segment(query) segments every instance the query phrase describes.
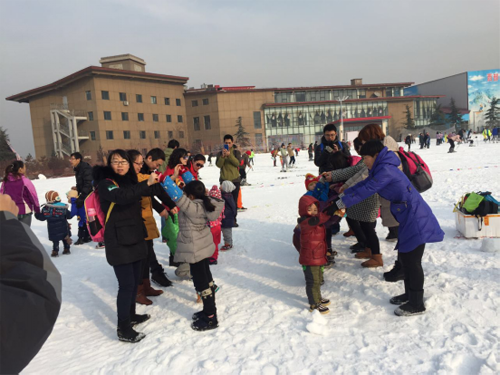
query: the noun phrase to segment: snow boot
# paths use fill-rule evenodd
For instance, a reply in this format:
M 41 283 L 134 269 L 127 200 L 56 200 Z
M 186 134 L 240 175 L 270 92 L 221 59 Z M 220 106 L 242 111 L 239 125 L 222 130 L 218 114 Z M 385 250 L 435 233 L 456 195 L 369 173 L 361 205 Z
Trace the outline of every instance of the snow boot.
M 426 310 L 425 306 L 423 302 L 423 297 L 424 291 L 416 292 L 409 291 L 409 301 L 406 303 L 401 305 L 394 311 L 395 315 L 400 316 L 411 316 L 424 314 Z
M 191 327 L 193 330 L 198 331 L 203 331 L 210 330 L 214 329 L 218 327 L 218 323 L 217 316 L 215 313 L 212 317 L 207 316 L 204 312 L 200 312 L 202 313 L 198 315 L 198 319 L 192 322 Z
M 400 280 L 404 280 L 405 278 L 404 272 L 403 268 L 401 264 L 397 259 L 393 268 L 393 269 L 389 271 L 384 273 L 384 278 L 386 282 L 396 282 Z
M 162 290 L 155 290 L 155 289 L 151 287 L 150 279 L 143 279 L 143 291 L 145 296 L 158 296 L 164 293 L 163 292 Z
M 398 239 L 399 227 L 389 227 L 389 232 L 386 238 L 386 241 L 392 242 L 396 242 Z
M 151 318 L 152 317 L 148 314 L 132 314 L 131 317 L 130 323 L 132 327 L 139 324 L 143 323 Z
M 409 301 L 408 296 L 406 293 L 400 295 L 392 297 L 390 300 L 390 303 L 396 305 L 401 305 Z
M 73 244 L 76 245 L 81 245 L 85 243 L 83 239 L 84 238 L 79 237 L 78 240 Z
M 356 253 L 363 252 L 365 250 L 366 246 L 364 244 L 360 243 L 353 244 L 355 245 L 350 246 L 350 249 L 352 253 Z
M 98 243 L 95 247 L 96 249 L 100 249 L 105 248 L 105 243 L 103 242 L 98 242 Z
M 346 232 L 342 235 L 347 238 L 348 237 L 354 236 L 354 233 L 352 229 L 348 229 L 350 230 Z
M 172 283 L 167 277 L 163 270 L 153 273 L 150 280 L 152 280 L 159 285 L 163 287 L 169 287 L 173 285 Z
M 361 266 L 367 268 L 371 268 L 382 267 L 383 265 L 383 263 L 382 254 L 372 254 L 371 258 L 369 260 L 362 263 Z
M 230 244 L 226 244 L 219 249 L 222 251 L 226 251 L 232 249 L 233 246 Z
M 145 296 L 144 291 L 144 284 L 143 284 L 138 285 L 138 286 L 136 298 L 136 303 L 144 305 L 151 305 L 153 302 Z
M 53 250 L 51 254 L 51 257 L 58 257 L 58 251 Z
M 371 249 L 369 248 L 365 248 L 365 251 L 357 253 L 355 256 L 355 258 L 360 259 L 370 259 L 372 256 Z
M 66 248 L 64 249 L 62 254 L 68 255 L 66 254 L 71 254 L 70 249 L 68 248 Z
M 143 333 L 137 332 L 132 328 L 130 319 L 126 320 L 118 323 L 117 331 L 117 335 L 120 341 L 132 343 L 136 343 L 142 340 L 146 335 Z
M 329 299 L 320 298 L 320 304 L 324 306 L 329 306 L 331 303 Z
M 313 305 L 310 306 L 310 310 L 308 311 L 313 312 L 314 310 L 318 310 L 320 313 L 321 314 L 327 314 L 330 312 L 328 307 L 324 306 L 320 303 Z

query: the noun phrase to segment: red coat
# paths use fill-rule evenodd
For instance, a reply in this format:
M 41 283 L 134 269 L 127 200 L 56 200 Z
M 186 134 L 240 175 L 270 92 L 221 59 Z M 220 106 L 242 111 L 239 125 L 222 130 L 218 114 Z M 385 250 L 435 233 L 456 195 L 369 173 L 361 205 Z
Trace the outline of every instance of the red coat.
M 319 201 L 315 198 L 311 196 L 302 196 L 299 202 L 299 213 L 300 217 L 298 220 L 301 231 L 300 236 L 300 251 L 299 264 L 307 266 L 321 266 L 327 263 L 326 253 L 327 249 L 325 239 L 326 233 L 324 225 L 331 217 L 321 212 L 319 212 L 318 216 L 312 217 L 307 214 L 307 208 L 312 204 L 316 204 L 319 211 Z

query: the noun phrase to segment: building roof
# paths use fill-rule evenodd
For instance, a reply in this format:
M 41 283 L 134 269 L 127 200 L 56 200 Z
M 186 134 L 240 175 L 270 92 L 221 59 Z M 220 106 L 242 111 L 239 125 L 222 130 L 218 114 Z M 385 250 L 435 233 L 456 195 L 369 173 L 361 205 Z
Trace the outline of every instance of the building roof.
M 349 99 L 342 102 L 344 103 L 348 103 L 378 101 L 402 101 L 410 99 L 429 98 L 440 98 L 445 96 L 443 95 L 414 95 L 412 96 L 386 97 L 365 98 L 361 99 Z M 338 103 L 337 100 L 330 100 L 326 101 L 301 102 L 275 103 L 267 103 L 263 104 L 263 107 L 278 107 L 287 106 L 308 105 L 321 104 Z
M 89 66 L 50 84 L 26 91 L 7 97 L 6 100 L 16 101 L 22 103 L 28 103 L 31 97 L 52 91 L 57 90 L 85 77 L 96 76 L 120 77 L 124 78 L 151 81 L 160 81 L 165 83 L 178 84 L 182 85 L 186 84 L 189 78 L 185 77 L 143 72 L 131 71 L 93 66 Z

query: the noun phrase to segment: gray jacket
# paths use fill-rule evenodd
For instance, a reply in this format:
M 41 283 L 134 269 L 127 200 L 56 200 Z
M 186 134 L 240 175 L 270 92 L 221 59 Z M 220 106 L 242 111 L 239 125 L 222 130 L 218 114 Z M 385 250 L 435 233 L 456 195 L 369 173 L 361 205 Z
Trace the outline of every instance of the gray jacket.
M 177 249 L 174 258 L 174 262 L 181 262 L 193 264 L 198 262 L 213 255 L 215 248 L 212 234 L 208 225 L 208 221 L 215 221 L 220 215 L 224 206 L 224 201 L 213 198 L 209 198 L 216 208 L 213 212 L 206 211 L 202 200 L 199 199 L 191 200 L 184 195 L 176 202 L 179 209 L 178 219 L 179 225 L 179 232 L 177 240 Z

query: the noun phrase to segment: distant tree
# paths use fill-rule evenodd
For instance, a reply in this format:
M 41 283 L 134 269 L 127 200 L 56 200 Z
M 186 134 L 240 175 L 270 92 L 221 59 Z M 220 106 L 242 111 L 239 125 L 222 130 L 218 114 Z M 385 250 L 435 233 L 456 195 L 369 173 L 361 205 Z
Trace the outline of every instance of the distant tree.
M 3 161 L 10 161 L 16 159 L 16 154 L 14 153 L 9 145 L 9 137 L 7 131 L 1 127 L 0 128 L 0 162 Z
M 451 98 L 450 105 L 450 113 L 448 118 L 450 123 L 453 125 L 458 126 L 463 123 L 462 114 L 461 114 L 456 106 L 455 102 L 453 98 Z
M 485 115 L 486 123 L 490 126 L 496 126 L 500 121 L 500 99 L 495 97 L 494 96 L 491 100 L 490 107 L 487 111 Z
M 415 122 L 411 114 L 410 108 L 407 104 L 406 106 L 406 111 L 404 112 L 406 117 L 406 122 L 405 120 L 404 126 L 409 129 L 414 129 L 415 127 Z
M 437 104 L 436 106 L 435 104 L 434 110 L 431 116 L 430 123 L 432 125 L 441 125 L 446 123 L 446 116 L 442 110 L 441 108 L 441 104 Z
M 236 139 L 236 143 L 241 147 L 247 147 L 251 146 L 251 142 L 247 136 L 249 133 L 245 131 L 245 129 L 242 123 L 242 119 L 241 115 L 237 120 L 235 127 L 239 128 L 235 134 Z

